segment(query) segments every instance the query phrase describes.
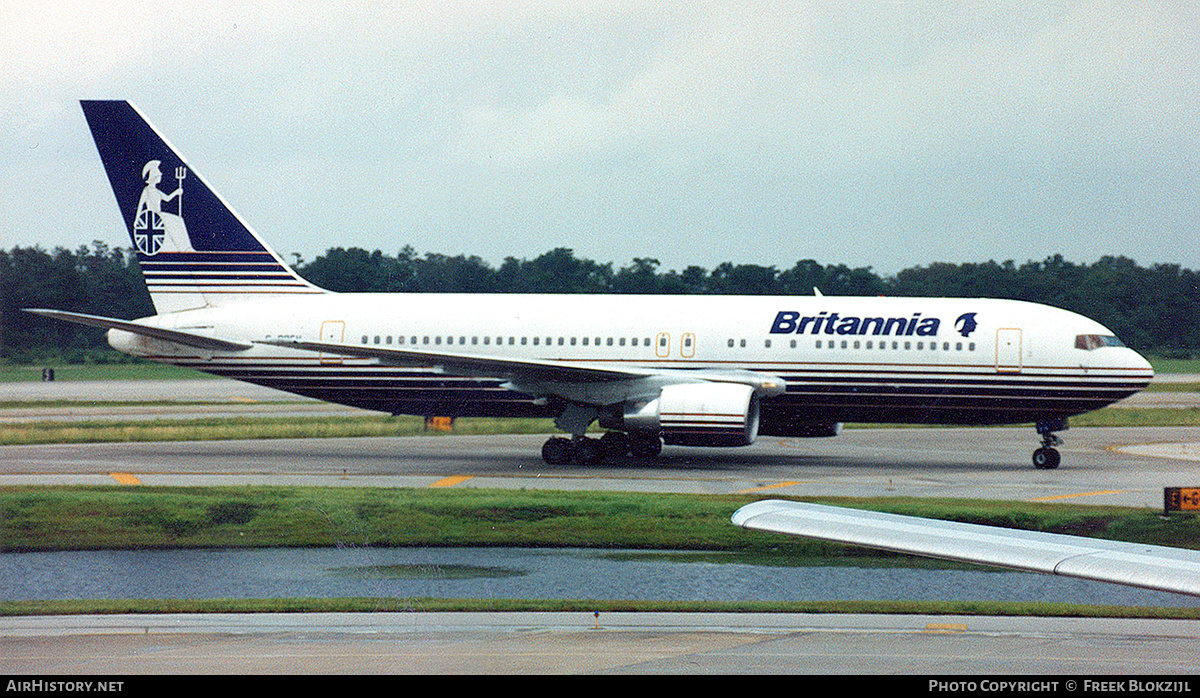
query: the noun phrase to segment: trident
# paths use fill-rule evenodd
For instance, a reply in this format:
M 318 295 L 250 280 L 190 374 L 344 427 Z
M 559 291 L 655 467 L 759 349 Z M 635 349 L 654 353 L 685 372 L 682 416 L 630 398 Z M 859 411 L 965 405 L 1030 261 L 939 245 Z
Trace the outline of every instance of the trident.
M 187 170 L 185 166 L 176 167 L 175 175 L 177 179 L 179 191 L 178 206 L 178 214 L 181 219 L 182 217 L 182 182 L 185 178 L 187 174 Z

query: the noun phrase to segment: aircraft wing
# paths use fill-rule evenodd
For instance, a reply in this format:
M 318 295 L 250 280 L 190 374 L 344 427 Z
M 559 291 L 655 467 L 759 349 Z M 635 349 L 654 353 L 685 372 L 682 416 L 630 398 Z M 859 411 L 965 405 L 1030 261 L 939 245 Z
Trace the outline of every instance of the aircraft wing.
M 828 541 L 930 557 L 1020 569 L 1200 596 L 1200 551 L 1019 530 L 788 501 L 766 500 L 741 507 L 732 517 L 733 523 L 744 528 L 796 535 Z
M 235 340 L 226 339 L 195 333 L 146 325 L 138 322 L 51 309 L 22 309 L 26 312 L 84 325 L 110 329 L 117 329 L 137 334 L 201 349 L 213 351 L 242 351 L 252 348 L 252 344 Z
M 566 383 L 577 384 L 658 379 L 668 382 L 723 382 L 751 385 L 760 396 L 770 397 L 782 393 L 785 387 L 782 379 L 771 375 L 739 370 L 680 370 L 557 360 L 502 357 L 476 354 L 339 343 L 287 340 L 263 340 L 259 343 L 318 352 L 377 359 L 402 365 L 435 366 L 453 374 L 507 378 L 520 385 Z

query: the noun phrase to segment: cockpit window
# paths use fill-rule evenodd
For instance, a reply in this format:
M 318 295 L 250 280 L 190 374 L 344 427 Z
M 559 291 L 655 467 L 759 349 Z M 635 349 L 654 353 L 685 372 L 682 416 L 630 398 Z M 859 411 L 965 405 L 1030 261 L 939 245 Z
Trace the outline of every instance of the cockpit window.
M 1124 345 L 1116 336 L 1096 335 L 1077 335 L 1075 341 L 1075 349 L 1092 350 L 1104 347 L 1124 347 Z

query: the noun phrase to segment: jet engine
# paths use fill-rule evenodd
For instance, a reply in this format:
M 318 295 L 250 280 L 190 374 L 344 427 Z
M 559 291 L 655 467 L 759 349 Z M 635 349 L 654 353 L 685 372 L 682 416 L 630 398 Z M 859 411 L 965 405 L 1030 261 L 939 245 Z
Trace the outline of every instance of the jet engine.
M 658 434 L 666 444 L 698 446 L 743 446 L 751 444 L 758 434 L 759 414 L 759 402 L 751 385 L 712 382 L 664 386 L 656 398 L 626 401 L 619 424 L 612 425 L 633 435 L 641 433 Z

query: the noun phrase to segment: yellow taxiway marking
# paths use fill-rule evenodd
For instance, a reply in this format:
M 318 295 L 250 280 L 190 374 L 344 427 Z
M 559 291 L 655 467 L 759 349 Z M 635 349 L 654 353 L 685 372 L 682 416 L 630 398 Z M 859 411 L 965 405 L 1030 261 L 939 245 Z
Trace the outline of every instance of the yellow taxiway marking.
M 802 481 L 788 481 L 769 485 L 737 491 L 738 494 L 745 494 L 762 491 L 770 490 L 787 487 L 795 485 L 803 484 Z
M 448 477 L 431 484 L 430 487 L 451 487 L 473 478 L 473 476 L 451 476 L 453 477 Z
M 966 632 L 968 628 L 967 624 L 930 623 L 928 623 L 922 632 L 935 633 L 953 633 Z
M 1072 494 L 1036 498 L 1029 500 L 1030 502 L 1049 501 L 1082 497 L 1122 493 L 1125 491 L 1119 490 L 1103 490 L 1105 491 L 1100 491 Z
M 141 485 L 143 484 L 134 474 L 126 473 L 114 472 L 109 475 L 120 484 L 125 485 Z

